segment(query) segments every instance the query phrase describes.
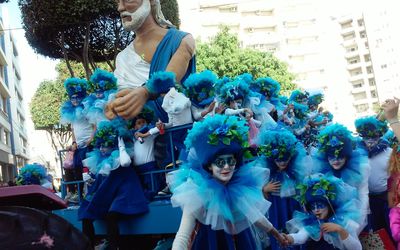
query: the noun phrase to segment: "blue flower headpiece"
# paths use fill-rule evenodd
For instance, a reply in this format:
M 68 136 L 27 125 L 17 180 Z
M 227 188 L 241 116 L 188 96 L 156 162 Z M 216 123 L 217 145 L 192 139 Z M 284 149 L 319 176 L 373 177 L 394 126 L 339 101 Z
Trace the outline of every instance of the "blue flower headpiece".
M 239 99 L 243 99 L 244 102 L 247 96 L 248 96 L 249 92 L 250 91 L 249 86 L 244 80 L 237 79 L 235 80 L 230 82 L 226 82 L 223 86 L 222 85 L 219 91 L 220 95 L 218 97 L 221 103 L 224 103 L 229 104 L 230 101 L 233 101 Z
M 214 86 L 217 81 L 217 76 L 211 71 L 207 70 L 200 73 L 195 73 L 190 75 L 183 84 L 184 88 L 184 94 L 190 99 L 192 103 L 200 107 L 204 107 L 210 104 L 214 99 L 215 93 Z
M 377 119 L 373 116 L 369 116 L 371 117 L 367 117 L 356 119 L 355 122 L 355 126 L 358 133 L 361 137 L 366 138 L 376 138 L 381 137 L 387 132 L 388 128 L 386 121 L 381 121 Z
M 46 168 L 42 165 L 35 163 L 33 164 L 28 164 L 21 168 L 17 177 L 16 181 L 17 185 L 29 185 L 34 184 L 39 185 L 41 184 L 41 180 L 45 179 L 47 176 L 47 172 Z
M 353 150 L 354 145 L 354 141 L 350 131 L 342 125 L 338 124 L 334 124 L 328 126 L 321 131 L 318 135 L 317 139 L 319 144 L 318 147 L 319 152 L 323 153 L 327 156 L 332 156 L 338 158 L 346 157 L 350 156 Z
M 287 105 L 288 103 L 288 99 L 289 101 L 288 97 L 284 96 L 280 95 L 282 96 L 279 96 L 279 99 L 282 104 Z
M 303 92 L 299 90 L 294 90 L 289 98 L 289 102 L 303 103 L 304 101 L 307 102 L 308 98 L 308 94 L 307 92 Z
M 304 182 L 297 186 L 298 194 L 296 198 L 303 207 L 309 208 L 309 205 L 313 202 L 323 202 L 327 204 L 334 204 L 336 200 L 337 195 L 337 191 L 333 181 L 332 183 L 329 177 L 315 176 L 317 177 L 307 177 Z
M 317 93 L 319 94 L 316 94 L 309 96 L 308 101 L 308 105 L 311 106 L 317 106 L 322 103 L 324 99 L 324 95 L 321 93 Z
M 85 79 L 75 78 L 69 78 L 65 80 L 64 85 L 65 88 L 70 99 L 72 95 L 78 95 L 78 97 L 85 97 L 87 93 L 88 84 L 86 80 Z
M 254 91 L 263 94 L 264 96 L 272 98 L 273 97 L 278 98 L 280 89 L 280 84 L 276 81 L 273 79 L 269 77 L 262 77 L 264 78 L 259 78 L 255 81 L 251 83 L 250 88 Z
M 253 76 L 249 73 L 244 73 L 235 77 L 235 80 L 243 81 L 249 85 L 254 81 L 253 78 Z
M 156 119 L 156 117 L 154 111 L 152 109 L 145 105 L 142 110 L 136 117 L 131 120 L 132 125 L 134 126 L 136 122 L 137 119 L 145 119 L 148 124 L 155 123 Z
M 296 154 L 296 145 L 298 141 L 296 137 L 289 131 L 285 130 L 264 130 L 259 133 L 257 140 L 258 148 L 259 153 L 265 156 L 270 159 L 277 159 L 285 161 L 292 157 Z
M 295 102 L 291 103 L 294 105 L 294 111 L 293 109 L 296 118 L 302 120 L 306 118 L 309 111 L 308 107 L 309 106 L 305 105 Z
M 170 89 L 171 88 L 175 86 L 176 81 L 176 77 L 175 73 L 171 72 L 163 71 L 160 71 L 153 73 L 150 78 L 146 83 L 145 86 L 151 95 L 153 95 L 157 96 L 163 93 L 167 93 Z
M 102 121 L 98 123 L 94 138 L 92 143 L 96 148 L 100 148 L 101 146 L 105 147 L 114 148 L 118 147 L 118 136 L 128 137 L 129 133 L 127 129 L 125 121 L 121 119 L 114 119 L 116 120 L 108 121 Z
M 208 117 L 200 122 L 194 123 L 193 128 L 189 131 L 184 143 L 188 150 L 194 149 L 196 153 L 198 163 L 204 166 L 210 163 L 217 154 L 242 154 L 249 145 L 248 142 L 248 126 L 246 126 L 246 122 L 235 116 L 215 115 L 216 116 Z M 236 159 L 239 161 L 242 159 Z M 246 151 L 245 156 L 246 158 Z
M 104 70 L 97 68 L 94 72 L 90 79 L 89 83 L 91 91 L 99 91 L 97 90 L 105 91 L 115 89 L 117 89 L 117 79 L 114 75 L 114 74 Z

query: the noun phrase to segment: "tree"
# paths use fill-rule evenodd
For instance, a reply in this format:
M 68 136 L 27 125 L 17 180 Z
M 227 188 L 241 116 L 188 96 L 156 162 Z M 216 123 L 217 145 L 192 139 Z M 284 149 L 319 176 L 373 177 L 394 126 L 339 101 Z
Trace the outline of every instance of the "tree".
M 251 73 L 255 78 L 268 76 L 278 81 L 281 85 L 281 91 L 287 93 L 297 87 L 293 82 L 294 78 L 293 74 L 289 72 L 286 64 L 282 62 L 270 53 L 258 51 L 251 49 L 240 49 L 238 36 L 230 33 L 228 27 L 221 27 L 219 32 L 209 42 L 199 43 L 196 50 L 197 68 L 200 71 L 208 69 L 213 71 L 220 77 L 224 76 L 233 77 L 243 73 Z
M 63 86 L 63 82 L 58 80 L 50 81 L 47 80 L 42 82 L 32 98 L 30 105 L 30 110 L 35 129 L 38 130 L 44 130 L 51 141 L 52 147 L 55 151 L 56 155 L 55 159 L 58 161 L 57 153 L 59 149 L 64 149 L 70 142 L 72 135 L 71 130 L 69 126 L 60 126 L 60 107 L 67 99 L 67 95 Z
M 178 4 L 176 0 L 161 0 L 160 2 L 162 11 L 166 19 L 168 20 L 174 25 L 175 25 L 178 29 L 180 25 L 179 10 Z
M 56 5 L 53 0 L 19 0 L 19 5 L 21 9 L 24 29 L 27 40 L 37 53 L 53 58 L 65 60 L 71 76 L 75 76 L 70 64 L 70 60 L 82 63 L 85 70 L 86 77 L 89 78 L 93 69 L 97 67 L 96 62 L 107 62 L 111 68 L 114 68 L 116 55 L 132 41 L 133 37 L 132 33 L 124 31 L 121 22 L 114 0 L 59 0 Z

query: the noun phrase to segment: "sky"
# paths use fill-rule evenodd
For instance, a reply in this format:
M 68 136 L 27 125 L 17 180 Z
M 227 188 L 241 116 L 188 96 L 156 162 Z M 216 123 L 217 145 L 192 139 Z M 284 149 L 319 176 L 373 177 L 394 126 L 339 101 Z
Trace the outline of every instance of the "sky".
M 36 131 L 30 118 L 29 105 L 31 99 L 39 85 L 43 80 L 56 78 L 57 74 L 55 68 L 57 61 L 38 55 L 34 51 L 29 45 L 24 35 L 24 31 L 22 28 L 21 14 L 19 9 L 17 0 L 11 0 L 10 2 L 2 5 L 8 9 L 9 21 L 9 27 L 5 27 L 5 29 L 11 29 L 16 42 L 16 46 L 19 54 L 19 61 L 21 73 L 21 83 L 23 95 L 26 119 L 26 127 L 28 136 L 29 152 L 31 158 L 31 162 L 37 162 L 44 163 L 47 161 L 53 162 L 53 156 L 47 152 L 52 152 L 52 149 L 49 143 L 43 143 L 43 138 L 47 138 L 44 131 Z

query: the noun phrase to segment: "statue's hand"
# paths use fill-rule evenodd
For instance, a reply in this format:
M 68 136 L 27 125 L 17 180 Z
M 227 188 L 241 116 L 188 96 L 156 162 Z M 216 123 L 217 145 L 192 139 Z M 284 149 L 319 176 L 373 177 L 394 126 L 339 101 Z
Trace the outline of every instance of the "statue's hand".
M 104 109 L 104 113 L 107 118 L 107 119 L 111 120 L 115 118 L 117 115 L 115 111 L 114 110 L 114 105 L 115 107 L 114 101 L 112 101 L 106 104 Z
M 117 115 L 125 119 L 130 119 L 135 117 L 141 112 L 143 107 L 147 101 L 149 97 L 149 92 L 143 87 L 138 87 L 140 88 L 122 90 L 117 93 L 113 108 Z

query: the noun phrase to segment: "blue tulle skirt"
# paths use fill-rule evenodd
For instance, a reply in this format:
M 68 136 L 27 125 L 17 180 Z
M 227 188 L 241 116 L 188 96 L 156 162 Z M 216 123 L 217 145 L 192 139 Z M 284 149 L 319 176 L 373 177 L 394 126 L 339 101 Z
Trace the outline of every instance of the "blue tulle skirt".
M 133 168 L 129 167 L 120 167 L 115 170 L 111 171 L 109 176 L 97 175 L 96 180 L 89 189 L 87 194 L 78 211 L 78 216 L 80 220 L 85 219 L 90 219 L 94 220 L 99 219 L 104 219 L 104 218 L 108 212 L 116 212 L 127 215 L 133 215 L 148 212 L 148 203 L 145 197 L 138 177 Z
M 210 225 L 200 224 L 199 230 L 195 238 L 192 246 L 192 250 L 255 250 L 257 249 L 255 240 L 252 233 L 250 228 L 247 229 L 236 235 L 232 235 L 227 233 L 223 230 L 212 230 Z
M 268 217 L 269 221 L 273 224 L 275 228 L 279 231 L 285 230 L 286 226 L 286 222 L 292 219 L 293 213 L 296 210 L 302 210 L 300 205 L 294 198 L 288 197 L 282 197 L 274 195 L 270 195 L 268 200 L 271 202 L 271 206 L 268 212 Z M 283 249 L 285 248 L 280 248 L 279 244 L 274 237 L 270 236 L 271 248 L 272 250 Z M 300 249 L 300 247 L 292 247 L 289 249 Z

